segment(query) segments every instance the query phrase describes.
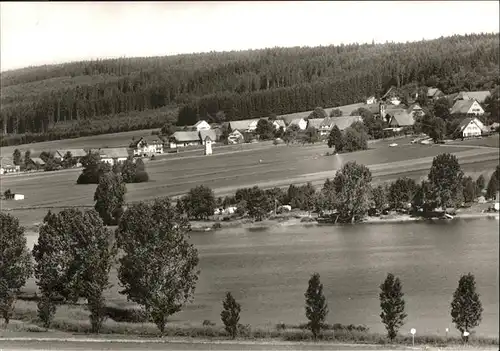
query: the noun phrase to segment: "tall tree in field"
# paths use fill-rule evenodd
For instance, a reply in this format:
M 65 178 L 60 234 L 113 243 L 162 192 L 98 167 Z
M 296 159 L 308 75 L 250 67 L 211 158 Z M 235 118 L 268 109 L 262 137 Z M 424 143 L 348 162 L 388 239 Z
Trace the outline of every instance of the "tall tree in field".
M 386 328 L 390 340 L 393 340 L 396 336 L 399 329 L 404 323 L 404 321 L 407 316 L 405 312 L 405 306 L 404 295 L 402 291 L 402 285 L 399 278 L 395 278 L 393 274 L 389 273 L 384 281 L 380 286 L 381 293 L 379 294 L 380 304 L 382 311 L 380 315 L 382 321 Z
M 260 221 L 272 210 L 273 206 L 272 200 L 265 191 L 256 186 L 252 188 L 248 189 L 249 191 L 248 197 L 246 201 L 246 205 L 248 212 L 249 216 L 253 218 L 257 221 Z
M 22 158 L 20 150 L 16 148 L 13 153 L 13 161 L 14 165 L 19 166 L 20 166 L 22 162 Z
M 259 137 L 262 140 L 268 140 L 273 138 L 274 133 L 275 129 L 272 123 L 272 122 L 269 121 L 265 119 L 260 119 L 257 124 L 255 132 Z
M 328 313 L 328 308 L 326 298 L 323 293 L 323 286 L 320 281 L 320 276 L 318 273 L 314 273 L 309 280 L 307 289 L 305 293 L 306 305 L 305 309 L 307 319 L 309 320 L 308 325 L 309 330 L 311 330 L 314 339 L 316 340 L 325 322 L 326 317 Z
M 463 197 L 465 203 L 470 203 L 474 201 L 477 195 L 476 194 L 476 185 L 472 177 L 468 176 L 469 177 L 464 177 L 462 181 Z
M 24 159 L 24 164 L 25 168 L 29 170 L 32 164 L 31 157 L 31 152 L 32 151 L 28 150 L 25 152 Z
M 438 155 L 434 158 L 432 164 L 428 177 L 429 183 L 431 187 L 432 195 L 437 206 L 444 208 L 457 206 L 462 199 L 462 184 L 463 172 L 455 155 L 446 153 Z
M 338 221 L 350 223 L 361 220 L 366 214 L 370 206 L 371 172 L 366 166 L 358 164 L 355 162 L 348 162 L 337 172 L 333 181 L 335 192 L 335 200 L 334 205 L 339 214 Z
M 101 217 L 105 225 L 116 225 L 118 222 L 123 211 L 123 207 L 125 200 L 126 186 L 122 179 L 121 175 L 116 174 L 112 172 L 108 172 L 100 178 L 99 182 L 94 195 L 95 206 L 94 207 Z
M 4 319 L 6 325 L 8 324 L 13 311 L 15 301 L 20 291 L 32 273 L 32 266 L 31 255 L 26 245 L 26 238 L 24 232 L 24 228 L 19 225 L 18 219 L 6 213 L 0 212 L 0 313 L 0 317 Z
M 168 317 L 179 311 L 193 296 L 199 272 L 195 269 L 199 262 L 197 250 L 188 241 L 189 222 L 171 205 L 170 198 L 156 199 L 152 204 L 140 202 L 128 208 L 118 226 L 116 233 L 117 245 L 125 253 L 119 260 L 118 277 L 124 289 L 121 293 L 125 294 L 128 300 L 141 305 L 157 326 L 161 333 L 164 332 Z
M 486 193 L 486 198 L 489 199 L 494 199 L 496 195 L 499 190 L 500 180 L 500 166 L 497 165 L 495 170 L 491 176 L 487 186 Z
M 333 148 L 334 147 L 336 152 L 342 152 L 343 146 L 343 137 L 342 133 L 339 128 L 338 128 L 335 124 L 329 134 L 327 143 L 329 148 Z
M 236 338 L 238 330 L 238 325 L 240 318 L 240 314 L 241 308 L 240 304 L 236 302 L 236 301 L 230 292 L 227 292 L 226 296 L 223 302 L 223 310 L 221 313 L 221 319 L 224 324 L 226 332 L 230 335 L 232 339 Z
M 457 329 L 463 334 L 464 330 L 470 332 L 473 328 L 477 327 L 481 321 L 483 309 L 480 299 L 480 297 L 476 290 L 476 283 L 474 275 L 470 273 L 466 275 L 461 275 L 458 286 L 453 295 L 453 299 L 451 305 L 451 314 L 453 323 L 455 323 Z

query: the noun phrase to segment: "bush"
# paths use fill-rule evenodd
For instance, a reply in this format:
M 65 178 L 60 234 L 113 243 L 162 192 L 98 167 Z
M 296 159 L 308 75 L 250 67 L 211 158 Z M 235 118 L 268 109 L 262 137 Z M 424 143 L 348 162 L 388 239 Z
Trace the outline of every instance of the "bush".
M 105 308 L 105 315 L 116 322 L 140 323 L 148 322 L 148 317 L 145 311 L 139 309 L 129 308 L 123 308 L 107 306 Z
M 209 320 L 204 320 L 202 324 L 204 326 L 214 326 L 217 324 Z
M 137 171 L 137 172 L 134 179 L 134 183 L 148 182 L 149 181 L 149 177 L 147 172 L 145 171 Z

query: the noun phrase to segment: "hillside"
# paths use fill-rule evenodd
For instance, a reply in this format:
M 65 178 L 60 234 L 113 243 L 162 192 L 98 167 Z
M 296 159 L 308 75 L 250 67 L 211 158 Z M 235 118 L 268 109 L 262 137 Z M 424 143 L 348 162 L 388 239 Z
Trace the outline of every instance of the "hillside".
M 499 34 L 473 34 L 412 43 L 396 43 L 313 47 L 278 48 L 232 52 L 210 53 L 144 58 L 117 59 L 69 63 L 60 65 L 33 67 L 1 73 L 1 97 L 2 145 L 6 145 L 146 128 L 159 128 L 167 119 L 176 120 L 179 125 L 193 124 L 199 117 L 211 120 L 233 120 L 311 110 L 318 106 L 329 107 L 355 103 L 372 94 L 379 95 L 390 85 L 401 86 L 415 84 L 439 87 L 445 94 L 462 90 L 490 89 L 499 84 Z

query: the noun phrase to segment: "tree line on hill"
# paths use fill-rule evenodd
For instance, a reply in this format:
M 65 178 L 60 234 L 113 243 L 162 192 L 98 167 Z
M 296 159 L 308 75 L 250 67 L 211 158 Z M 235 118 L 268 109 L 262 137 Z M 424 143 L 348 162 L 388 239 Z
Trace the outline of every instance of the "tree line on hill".
M 32 251 L 28 249 L 23 227 L 19 225 L 18 219 L 9 214 L 0 213 L 0 274 L 0 313 L 6 324 L 10 321 L 18 295 L 28 279 L 34 274 L 40 293 L 37 303 L 38 318 L 45 328 L 50 328 L 59 305 L 63 303 L 75 303 L 81 300 L 86 301 L 92 333 L 99 333 L 107 316 L 105 292 L 110 286 L 110 270 L 117 259 L 118 263 L 117 271 L 123 294 L 142 307 L 146 321 L 153 321 L 163 336 L 169 318 L 192 300 L 200 271 L 198 252 L 194 245 L 188 242 L 189 222 L 173 206 L 167 197 L 148 204 L 142 202 L 129 207 L 114 233 L 108 229 L 95 210 L 82 211 L 74 209 L 66 209 L 56 213 L 48 212 L 39 231 L 39 238 Z M 469 332 L 480 324 L 483 310 L 474 277 L 471 273 L 461 276 L 451 304 L 452 321 L 467 342 Z M 406 318 L 404 295 L 400 279 L 389 273 L 380 287 L 381 322 L 386 326 L 388 340 L 393 341 Z M 310 330 L 315 340 L 321 337 L 321 332 L 329 327 L 325 322 L 329 311 L 319 273 L 311 275 L 305 295 L 305 314 L 308 321 L 306 328 Z M 243 327 L 240 323 L 241 306 L 228 291 L 222 305 L 221 319 L 229 336 L 234 339 Z M 123 252 L 118 259 L 118 251 Z
M 114 131 L 121 131 L 137 125 L 135 118 L 128 115 L 135 111 L 151 111 L 168 106 L 180 106 L 177 122 L 180 126 L 193 124 L 199 119 L 207 119 L 211 121 L 234 120 L 311 110 L 318 106 L 338 106 L 358 102 L 370 95 L 380 95 L 392 85 L 400 87 L 416 83 L 423 86 L 436 86 L 446 92 L 480 89 L 490 90 L 499 84 L 497 59 L 499 52 L 497 34 L 481 34 L 443 38 L 415 43 L 347 45 L 310 48 L 277 48 L 239 52 L 199 54 L 156 58 L 103 60 L 2 72 L 2 106 L 0 113 L 5 132 L 15 134 L 36 133 L 37 137 L 55 138 L 71 129 L 74 135 L 89 129 L 84 123 L 93 124 L 116 115 L 124 116 L 114 121 Z M 72 76 L 70 86 L 61 84 L 62 77 Z M 109 125 L 103 125 L 101 130 L 95 129 L 95 133 L 108 132 Z M 4 144 L 14 141 L 3 135 Z M 53 126 L 68 125 L 57 131 Z M 34 88 L 33 83 L 43 81 Z

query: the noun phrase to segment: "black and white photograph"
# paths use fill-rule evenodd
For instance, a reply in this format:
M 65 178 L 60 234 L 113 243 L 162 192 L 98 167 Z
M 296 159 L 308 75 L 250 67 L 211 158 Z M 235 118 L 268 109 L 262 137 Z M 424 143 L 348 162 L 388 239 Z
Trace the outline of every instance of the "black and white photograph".
M 0 351 L 277 350 L 499 350 L 500 162 L 500 1 L 0 1 Z

